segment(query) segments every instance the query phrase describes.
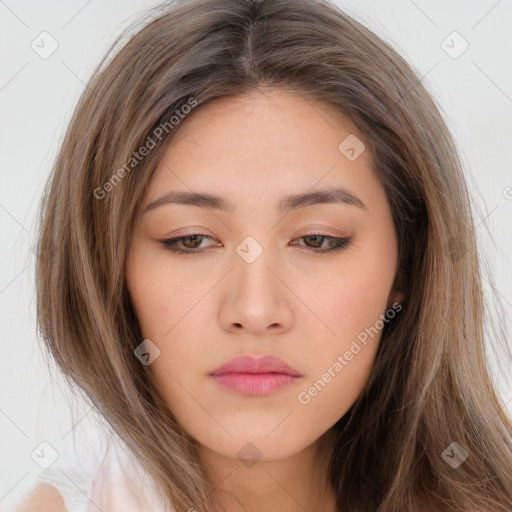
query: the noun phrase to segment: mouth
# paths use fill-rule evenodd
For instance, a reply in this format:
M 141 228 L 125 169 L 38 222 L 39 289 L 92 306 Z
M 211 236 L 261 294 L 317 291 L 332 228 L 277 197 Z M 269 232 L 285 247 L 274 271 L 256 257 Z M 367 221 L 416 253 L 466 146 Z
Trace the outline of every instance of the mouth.
M 295 382 L 299 377 L 286 374 L 276 373 L 261 373 L 257 374 L 247 373 L 227 373 L 225 374 L 212 376 L 215 381 L 222 386 L 232 391 L 245 395 L 256 396 L 269 394 Z
M 220 386 L 233 392 L 244 395 L 255 396 L 267 395 L 284 387 L 293 384 L 303 376 L 299 372 L 277 357 L 271 356 L 266 356 L 257 358 L 250 356 L 242 356 L 236 358 L 221 366 L 209 374 Z

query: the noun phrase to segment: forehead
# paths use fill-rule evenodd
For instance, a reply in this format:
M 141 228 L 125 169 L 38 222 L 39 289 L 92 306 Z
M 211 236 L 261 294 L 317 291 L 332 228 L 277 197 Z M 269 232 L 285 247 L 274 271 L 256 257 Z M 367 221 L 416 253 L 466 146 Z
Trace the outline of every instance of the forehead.
M 373 188 L 378 186 L 372 172 L 369 152 L 365 150 L 352 162 L 340 151 L 340 144 L 349 137 L 356 137 L 364 148 L 364 138 L 348 118 L 332 107 L 315 101 L 300 93 L 278 90 L 265 90 L 264 92 L 254 91 L 240 96 L 224 98 L 196 108 L 181 122 L 155 172 L 150 183 L 146 205 L 168 190 L 178 190 L 184 192 L 212 192 L 232 197 L 257 196 L 261 203 L 275 194 L 280 197 L 287 194 L 302 193 L 313 188 L 344 187 L 349 192 L 364 189 L 370 195 Z
M 219 99 L 197 107 L 188 114 L 179 126 L 171 144 L 184 143 L 209 145 L 233 152 L 238 150 L 270 147 L 274 149 L 281 147 L 291 147 L 294 142 L 309 142 L 306 148 L 314 144 L 325 145 L 335 143 L 342 133 L 354 133 L 363 138 L 350 119 L 334 107 L 310 98 L 304 93 L 289 89 L 265 88 L 261 90 L 251 90 L 243 94 Z

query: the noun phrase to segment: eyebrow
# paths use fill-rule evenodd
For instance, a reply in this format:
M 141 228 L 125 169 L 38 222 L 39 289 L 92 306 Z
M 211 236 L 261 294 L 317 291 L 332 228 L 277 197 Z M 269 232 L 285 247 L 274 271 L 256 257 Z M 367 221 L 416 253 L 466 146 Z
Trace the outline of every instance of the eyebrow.
M 277 205 L 277 209 L 279 213 L 284 213 L 301 208 L 317 204 L 327 204 L 334 203 L 351 205 L 362 209 L 368 212 L 368 210 L 362 201 L 356 196 L 343 187 L 334 187 L 305 193 L 289 195 L 282 198 Z M 145 206 L 144 213 L 166 204 L 180 204 L 210 209 L 230 213 L 236 212 L 236 205 L 217 195 L 206 193 L 182 191 L 170 191 Z

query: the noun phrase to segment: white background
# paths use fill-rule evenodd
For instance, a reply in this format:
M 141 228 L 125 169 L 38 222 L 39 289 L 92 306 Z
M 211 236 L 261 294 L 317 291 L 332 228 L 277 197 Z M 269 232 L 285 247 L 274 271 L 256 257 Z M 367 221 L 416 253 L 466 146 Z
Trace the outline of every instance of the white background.
M 0 395 L 0 508 L 7 509 L 30 487 L 39 468 L 29 454 L 43 441 L 48 441 L 59 451 L 71 437 L 67 433 L 86 415 L 82 425 L 92 417 L 86 404 L 81 405 L 76 417 L 72 417 L 61 389 L 51 383 L 48 369 L 42 361 L 36 337 L 34 287 L 34 271 L 35 217 L 43 185 L 75 103 L 94 67 L 115 37 L 155 3 L 141 0 L 86 1 L 82 0 L 41 2 L 7 0 L 0 2 L 1 74 L 0 78 L 1 152 L 0 224 L 1 230 L 0 271 L 1 378 Z M 507 332 L 511 333 L 512 285 L 511 267 L 512 245 L 512 174 L 511 170 L 512 122 L 512 4 L 510 0 L 436 1 L 388 0 L 380 1 L 338 1 L 340 6 L 392 44 L 416 69 L 438 102 L 457 141 L 466 166 L 469 185 L 480 210 L 475 222 L 481 253 L 489 262 L 503 309 L 495 315 L 503 315 Z M 48 59 L 42 59 L 30 46 L 42 31 L 48 31 L 58 43 L 58 48 Z M 458 59 L 451 58 L 440 45 L 453 31 L 458 31 L 470 46 Z M 512 389 L 508 378 L 511 368 L 503 368 L 503 374 L 495 373 L 508 413 L 512 410 Z M 486 292 L 492 285 L 486 280 Z

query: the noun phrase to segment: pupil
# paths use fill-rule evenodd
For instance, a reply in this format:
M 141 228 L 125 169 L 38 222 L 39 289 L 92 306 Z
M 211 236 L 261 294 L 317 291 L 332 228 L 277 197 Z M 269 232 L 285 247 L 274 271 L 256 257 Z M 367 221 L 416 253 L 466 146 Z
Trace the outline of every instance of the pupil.
M 313 244 L 318 243 L 322 237 L 321 237 L 317 235 L 310 235 L 307 237 L 305 238 L 313 239 Z M 315 241 L 316 238 L 316 243 Z
M 195 241 L 197 246 L 198 239 L 198 235 L 190 235 L 186 237 L 185 238 L 185 245 L 187 245 L 187 240 L 193 239 L 197 239 Z M 194 245 L 194 240 L 192 240 L 192 242 L 193 248 L 197 247 Z

